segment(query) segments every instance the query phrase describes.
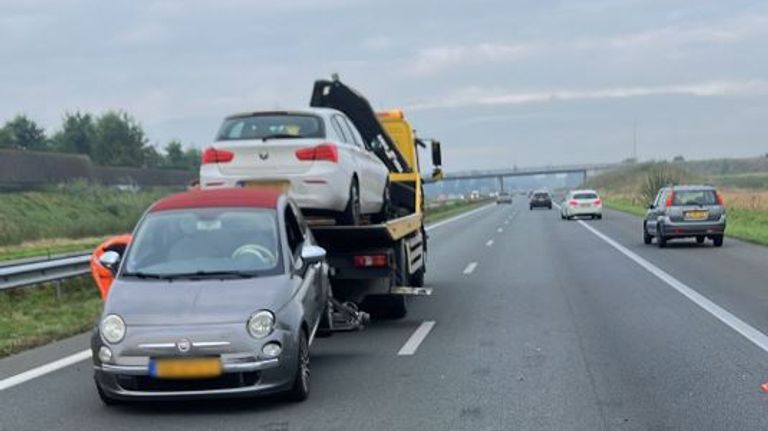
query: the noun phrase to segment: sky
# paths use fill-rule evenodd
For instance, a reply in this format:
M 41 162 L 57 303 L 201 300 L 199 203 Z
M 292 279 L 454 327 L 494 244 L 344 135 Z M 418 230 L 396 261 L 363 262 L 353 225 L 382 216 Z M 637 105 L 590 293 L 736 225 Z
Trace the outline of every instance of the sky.
M 307 107 L 313 81 L 338 72 L 342 80 L 365 94 L 376 109 L 402 108 L 420 136 L 442 140 L 444 171 L 619 161 L 633 155 L 634 129 L 639 159 L 736 157 L 768 154 L 768 2 L 761 0 L 585 0 L 581 1 L 445 0 L 160 0 L 156 1 L 0 0 L 0 122 L 22 112 L 40 123 L 49 133 L 56 130 L 65 111 L 102 112 L 109 109 L 125 110 L 141 122 L 152 142 L 161 146 L 173 138 L 198 147 L 208 146 L 222 118 L 231 113 L 263 109 Z

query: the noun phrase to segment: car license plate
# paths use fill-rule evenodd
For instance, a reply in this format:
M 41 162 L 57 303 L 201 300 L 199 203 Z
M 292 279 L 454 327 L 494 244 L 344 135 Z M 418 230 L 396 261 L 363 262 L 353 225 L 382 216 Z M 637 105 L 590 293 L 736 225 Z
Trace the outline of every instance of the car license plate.
M 248 188 L 270 188 L 277 189 L 281 191 L 285 191 L 289 189 L 291 183 L 287 181 L 243 181 L 242 186 Z
M 698 210 L 696 211 L 689 211 L 685 213 L 685 219 L 690 220 L 703 220 L 708 218 L 708 211 L 704 211 Z
M 219 358 L 191 358 L 175 359 L 152 359 L 150 362 L 150 375 L 157 378 L 168 379 L 199 379 L 216 377 L 222 375 L 222 366 Z
M 579 205 L 582 207 L 589 207 L 592 205 L 589 203 L 583 203 Z

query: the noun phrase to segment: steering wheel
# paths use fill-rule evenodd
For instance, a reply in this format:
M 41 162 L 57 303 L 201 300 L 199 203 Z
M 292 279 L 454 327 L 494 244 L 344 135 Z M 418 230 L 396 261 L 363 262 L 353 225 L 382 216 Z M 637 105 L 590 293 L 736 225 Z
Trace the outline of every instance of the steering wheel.
M 276 258 L 272 251 L 265 247 L 261 245 L 257 244 L 246 244 L 239 247 L 232 253 L 232 258 L 238 258 L 249 254 L 257 256 L 262 261 L 267 264 L 273 264 L 276 262 Z

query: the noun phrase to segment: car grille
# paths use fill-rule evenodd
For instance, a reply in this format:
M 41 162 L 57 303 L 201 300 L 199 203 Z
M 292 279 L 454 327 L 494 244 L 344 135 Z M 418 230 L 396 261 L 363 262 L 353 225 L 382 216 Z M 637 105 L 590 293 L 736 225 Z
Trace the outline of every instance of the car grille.
M 217 378 L 205 379 L 159 379 L 148 376 L 129 376 L 125 375 L 117 376 L 117 382 L 122 389 L 133 391 L 156 392 L 189 391 L 196 391 L 226 389 L 232 389 L 251 386 L 255 385 L 259 379 L 259 372 L 245 372 L 243 373 L 226 373 Z

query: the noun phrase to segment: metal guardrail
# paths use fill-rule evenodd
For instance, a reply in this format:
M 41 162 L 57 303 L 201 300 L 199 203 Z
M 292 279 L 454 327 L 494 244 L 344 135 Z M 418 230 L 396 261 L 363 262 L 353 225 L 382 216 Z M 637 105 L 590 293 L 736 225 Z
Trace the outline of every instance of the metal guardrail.
M 90 272 L 90 253 L 82 254 L 37 261 L 20 263 L 13 263 L 4 266 L 0 266 L 0 290 L 8 289 L 61 280 L 86 274 Z

